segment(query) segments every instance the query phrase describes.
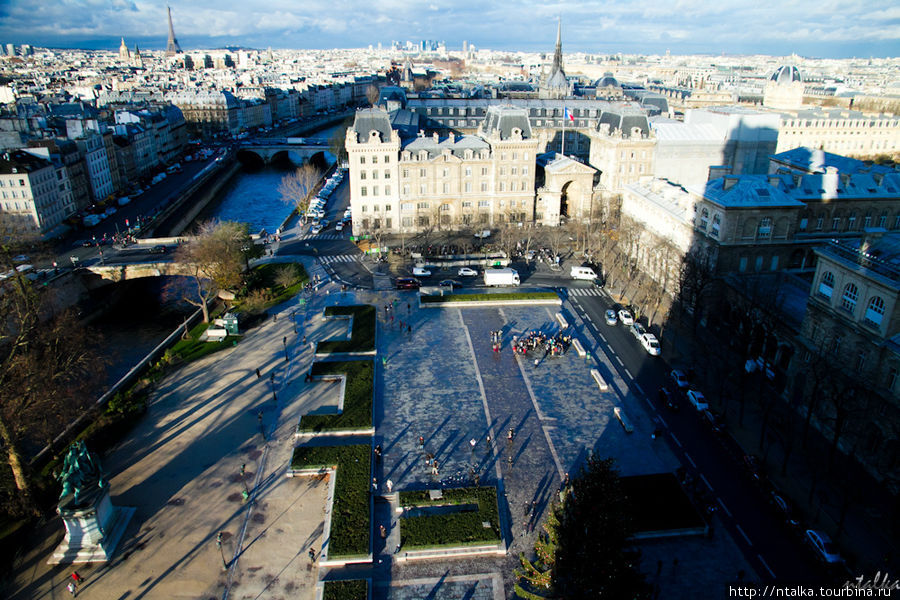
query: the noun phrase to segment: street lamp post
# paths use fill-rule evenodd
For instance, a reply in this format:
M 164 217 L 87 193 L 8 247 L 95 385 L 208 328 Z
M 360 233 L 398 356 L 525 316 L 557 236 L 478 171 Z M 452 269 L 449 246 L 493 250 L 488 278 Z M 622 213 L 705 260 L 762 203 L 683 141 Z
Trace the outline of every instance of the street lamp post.
M 242 497 L 245 502 L 249 499 L 249 490 L 246 483 L 245 478 L 245 474 L 246 466 L 244 462 L 240 468 L 240 474 L 241 482 L 243 486 Z
M 286 344 L 286 336 L 284 336 L 283 339 L 283 343 L 285 358 L 286 363 L 289 359 L 288 352 Z
M 216 547 L 220 550 L 220 554 L 222 562 L 223 571 L 227 571 L 228 565 L 224 554 L 224 550 L 222 546 L 222 532 L 218 532 L 216 539 Z

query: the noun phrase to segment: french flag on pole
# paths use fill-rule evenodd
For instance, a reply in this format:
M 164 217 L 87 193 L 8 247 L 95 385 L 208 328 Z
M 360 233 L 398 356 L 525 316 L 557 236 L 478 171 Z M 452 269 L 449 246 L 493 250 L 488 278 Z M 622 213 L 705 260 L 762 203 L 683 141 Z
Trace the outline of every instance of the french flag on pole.
M 569 112 L 567 107 L 564 107 L 564 118 L 566 118 L 573 122 L 575 121 L 574 116 L 573 114 Z

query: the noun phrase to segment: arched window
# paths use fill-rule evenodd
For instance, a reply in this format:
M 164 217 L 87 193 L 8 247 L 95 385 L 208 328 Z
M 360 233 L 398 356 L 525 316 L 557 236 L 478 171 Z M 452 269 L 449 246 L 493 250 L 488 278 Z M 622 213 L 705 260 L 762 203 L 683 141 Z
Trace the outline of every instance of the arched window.
M 834 276 L 832 272 L 826 270 L 822 276 L 818 291 L 818 294 L 826 298 L 831 299 L 834 285 Z
M 884 316 L 885 308 L 883 299 L 877 296 L 873 296 L 870 300 L 865 314 L 864 321 L 877 327 L 881 325 Z
M 841 308 L 851 313 L 855 310 L 858 298 L 858 289 L 856 285 L 852 283 L 850 283 L 845 287 L 841 302 Z

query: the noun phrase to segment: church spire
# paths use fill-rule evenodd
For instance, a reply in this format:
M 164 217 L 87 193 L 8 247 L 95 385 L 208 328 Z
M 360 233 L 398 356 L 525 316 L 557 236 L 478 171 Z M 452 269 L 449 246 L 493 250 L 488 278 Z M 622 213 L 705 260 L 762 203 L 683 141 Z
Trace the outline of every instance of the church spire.
M 562 70 L 563 66 L 562 61 L 561 34 L 561 18 L 558 18 L 558 27 L 556 44 L 552 71 Z

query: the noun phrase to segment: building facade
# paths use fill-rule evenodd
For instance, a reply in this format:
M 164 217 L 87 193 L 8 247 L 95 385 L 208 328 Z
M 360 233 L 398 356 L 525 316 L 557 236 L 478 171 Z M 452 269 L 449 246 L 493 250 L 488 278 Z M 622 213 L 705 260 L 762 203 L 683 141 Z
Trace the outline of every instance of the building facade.
M 23 151 L 13 151 L 0 154 L 0 211 L 2 218 L 0 225 L 5 235 L 39 235 L 49 232 L 60 224 L 66 216 L 65 207 L 59 198 L 57 170 L 50 161 Z

